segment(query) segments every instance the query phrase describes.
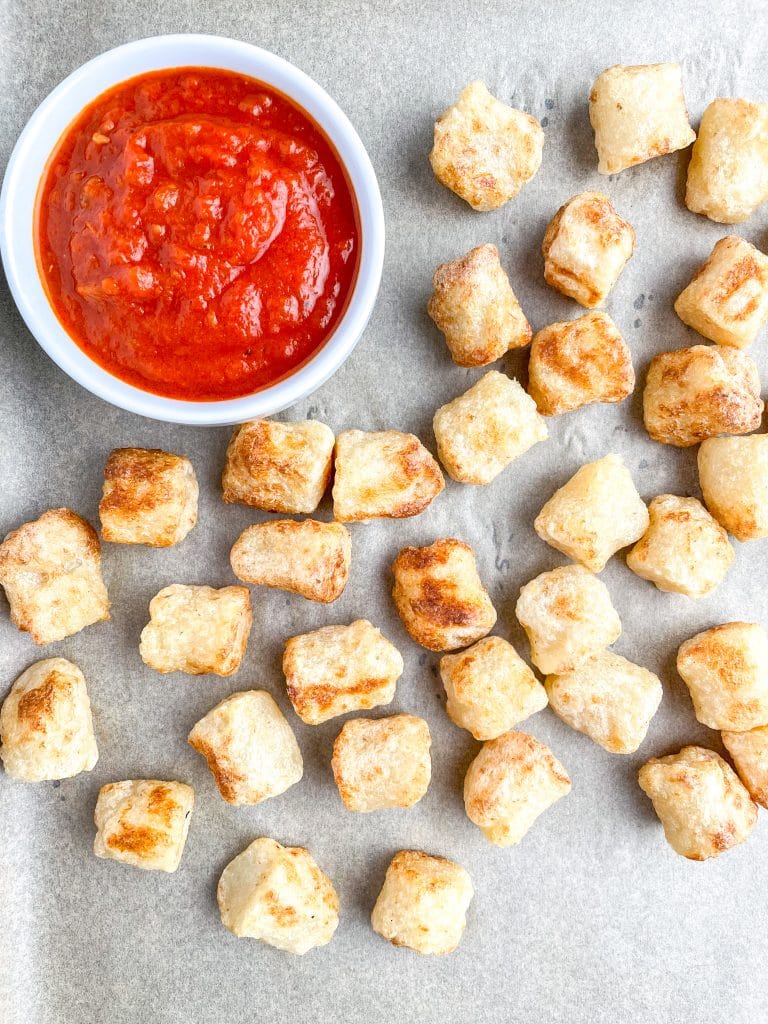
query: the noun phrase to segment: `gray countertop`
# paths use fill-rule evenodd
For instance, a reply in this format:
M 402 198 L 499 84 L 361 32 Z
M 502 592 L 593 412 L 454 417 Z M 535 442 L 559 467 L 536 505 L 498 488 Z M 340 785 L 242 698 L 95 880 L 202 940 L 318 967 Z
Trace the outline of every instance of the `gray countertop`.
M 739 618 L 766 622 L 767 542 L 741 545 L 727 582 L 700 603 L 658 592 L 614 558 L 603 575 L 625 626 L 615 650 L 660 674 L 666 697 L 638 754 L 611 756 L 543 711 L 522 726 L 550 745 L 571 774 L 574 791 L 541 818 L 518 848 L 491 847 L 464 816 L 460 781 L 479 745 L 447 721 L 436 661 L 410 641 L 391 607 L 389 565 L 400 547 L 452 534 L 471 542 L 499 613 L 497 632 L 528 652 L 512 609 L 521 584 L 564 560 L 535 536 L 531 524 L 543 501 L 582 464 L 613 450 L 623 454 L 645 499 L 663 491 L 698 494 L 694 452 L 652 444 L 642 428 L 639 391 L 621 406 L 592 406 L 551 422 L 551 435 L 485 489 L 452 484 L 420 518 L 353 527 L 353 578 L 339 603 L 323 608 L 275 590 L 254 592 L 254 627 L 245 664 L 233 678 L 157 676 L 138 657 L 138 639 L 152 594 L 170 582 L 233 583 L 227 555 L 234 538 L 260 515 L 220 502 L 218 481 L 229 430 L 177 427 L 140 419 L 104 404 L 67 379 L 40 350 L 22 323 L 3 281 L 0 285 L 2 380 L 0 399 L 0 533 L 54 506 L 69 505 L 95 522 L 105 457 L 117 445 L 161 447 L 190 455 L 201 482 L 201 522 L 180 547 L 164 550 L 104 546 L 104 571 L 113 603 L 113 619 L 42 651 L 14 629 L 0 605 L 1 692 L 31 661 L 57 653 L 77 661 L 89 681 L 101 756 L 95 771 L 58 784 L 24 785 L 0 776 L 0 1000 L 5 1024 L 102 1024 L 260 1021 L 455 1024 L 471 1021 L 565 1024 L 755 1024 L 768 1019 L 765 973 L 768 960 L 768 814 L 764 812 L 749 842 L 715 861 L 693 864 L 673 854 L 635 777 L 642 760 L 694 741 L 722 750 L 718 735 L 697 724 L 673 660 L 680 641 L 716 622 Z M 481 242 L 496 242 L 524 310 L 536 328 L 580 312 L 543 283 L 539 250 L 543 230 L 558 206 L 579 189 L 603 188 L 637 231 L 637 251 L 607 304 L 632 348 L 640 379 L 652 353 L 690 343 L 694 336 L 675 318 L 671 302 L 725 228 L 689 213 L 681 202 L 687 154 L 675 154 L 607 179 L 599 178 L 585 101 L 594 76 L 609 64 L 680 60 L 693 122 L 718 94 L 768 100 L 766 3 L 525 3 L 163 2 L 63 4 L 47 0 L 0 0 L 0 166 L 35 105 L 69 72 L 94 55 L 126 40 L 169 31 L 208 31 L 257 43 L 295 62 L 329 91 L 357 126 L 379 176 L 387 220 L 387 254 L 380 298 L 364 339 L 336 377 L 285 416 L 320 418 L 332 427 L 395 428 L 417 432 L 434 451 L 431 414 L 481 374 L 455 367 L 424 310 L 434 266 Z M 279 662 L 286 636 L 365 615 L 399 646 L 407 664 L 392 708 L 424 715 L 433 733 L 433 783 L 414 809 L 356 816 L 342 809 L 328 765 L 339 719 L 315 728 L 301 725 L 287 703 Z M 309 847 L 341 894 L 341 924 L 331 944 L 300 959 L 231 935 L 220 925 L 214 894 L 220 870 L 250 840 L 261 834 Z M 492 214 L 476 214 L 435 182 L 427 161 L 433 120 L 474 77 L 483 77 L 495 94 L 541 119 L 547 133 L 542 170 L 517 200 Z M 272 691 L 295 727 L 306 765 L 303 783 L 256 808 L 225 806 L 202 759 L 184 741 L 191 724 L 227 693 L 251 687 Z M 463 942 L 448 958 L 423 958 L 390 946 L 371 931 L 368 918 L 390 856 L 403 847 L 454 857 L 470 871 L 477 889 Z M 103 782 L 140 776 L 177 778 L 195 785 L 197 804 L 182 865 L 175 875 L 138 872 L 92 857 L 92 805 Z M 768 246 L 768 205 L 737 231 L 764 249 Z M 768 338 L 752 350 L 766 381 Z M 526 358 L 515 353 L 503 368 L 520 374 Z

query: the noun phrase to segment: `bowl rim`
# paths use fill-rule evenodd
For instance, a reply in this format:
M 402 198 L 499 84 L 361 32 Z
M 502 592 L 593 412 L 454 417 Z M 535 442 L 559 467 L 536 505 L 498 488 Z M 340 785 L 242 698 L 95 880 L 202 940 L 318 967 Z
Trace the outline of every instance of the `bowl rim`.
M 129 412 L 167 422 L 196 425 L 225 425 L 274 414 L 310 395 L 333 375 L 354 349 L 372 313 L 381 280 L 385 242 L 384 213 L 377 178 L 366 149 L 351 122 L 333 98 L 307 74 L 281 56 L 249 43 L 217 35 L 189 33 L 154 36 L 126 43 L 102 53 L 75 69 L 42 100 L 26 123 L 9 157 L 0 194 L 0 252 L 11 294 L 27 326 L 39 345 L 66 374 L 96 396 Z M 121 380 L 93 362 L 68 334 L 53 311 L 37 269 L 34 235 L 34 218 L 38 186 L 46 164 L 60 136 L 84 106 L 112 86 L 152 70 L 191 66 L 219 68 L 250 76 L 278 90 L 310 115 L 334 146 L 356 200 L 361 241 L 357 275 L 344 312 L 333 332 L 307 360 L 284 378 L 252 394 L 226 400 L 193 402 L 153 394 Z

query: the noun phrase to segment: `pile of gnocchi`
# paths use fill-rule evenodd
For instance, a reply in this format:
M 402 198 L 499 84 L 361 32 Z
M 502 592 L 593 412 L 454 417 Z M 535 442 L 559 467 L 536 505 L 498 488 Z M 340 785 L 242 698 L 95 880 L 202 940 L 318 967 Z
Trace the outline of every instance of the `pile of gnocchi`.
M 661 590 L 700 599 L 717 589 L 735 558 L 729 534 L 744 542 L 768 537 L 768 435 L 759 431 L 763 412 L 757 368 L 745 351 L 768 320 L 768 257 L 741 237 L 723 237 L 674 304 L 680 318 L 711 343 L 658 354 L 650 364 L 643 397 L 645 427 L 654 441 L 683 448 L 696 445 L 703 503 L 690 496 L 659 494 L 646 506 L 621 458 L 612 452 L 584 466 L 545 502 L 533 524 L 536 534 L 572 561 L 524 584 L 515 608 L 543 683 L 508 641 L 490 634 L 498 618 L 468 543 L 452 536 L 400 551 L 393 563 L 393 603 L 412 641 L 442 656 L 439 667 L 449 719 L 484 744 L 465 775 L 464 800 L 468 819 L 495 845 L 519 844 L 539 816 L 571 790 L 568 772 L 546 745 L 516 727 L 548 705 L 567 724 L 613 754 L 636 752 L 663 697 L 657 675 L 609 650 L 623 629 L 600 571 L 623 548 L 629 569 Z M 418 515 L 440 496 L 447 475 L 463 484 L 486 485 L 547 435 L 546 419 L 595 403 L 620 403 L 636 386 L 631 354 L 615 323 L 601 307 L 633 252 L 636 233 L 602 192 L 571 197 L 553 216 L 542 241 L 545 281 L 589 312 L 533 333 L 492 244 L 436 268 L 428 310 L 458 366 L 486 367 L 514 348 L 530 345 L 528 388 L 495 369 L 433 415 L 438 462 L 416 436 L 395 430 L 333 432 L 321 422 L 252 421 L 236 427 L 222 475 L 223 500 L 284 516 L 312 516 L 332 480 L 333 522 L 280 517 L 247 527 L 231 548 L 231 569 L 243 585 L 279 588 L 327 605 L 341 596 L 348 578 L 353 545 L 347 523 Z M 718 856 L 750 836 L 760 804 L 768 808 L 768 635 L 758 623 L 724 622 L 683 642 L 676 660 L 699 722 L 720 731 L 734 768 L 714 751 L 693 745 L 642 765 L 638 783 L 652 801 L 672 849 L 693 861 Z M 685 198 L 689 209 L 721 223 L 739 223 L 768 199 L 768 104 L 718 98 L 705 110 L 697 137 L 690 125 L 677 64 L 609 67 L 595 81 L 589 101 L 601 173 L 611 174 L 693 144 Z M 59 507 L 16 529 L 0 544 L 0 575 L 14 624 L 44 646 L 110 617 L 96 529 L 70 509 Z M 230 931 L 300 955 L 330 941 L 338 923 L 338 894 L 309 852 L 260 836 L 226 866 L 217 887 L 221 919 Z M 481 82 L 472 82 L 436 124 L 430 161 L 437 179 L 477 210 L 493 210 L 515 197 L 541 164 L 543 132 L 536 119 L 497 100 Z M 1 756 L 7 775 L 31 782 L 62 779 L 94 768 L 98 755 L 86 682 L 76 664 L 58 656 L 32 665 L 14 683 L 0 711 Z M 391 703 L 404 664 L 400 651 L 364 618 L 287 638 L 282 663 L 288 699 L 299 718 L 310 725 Z M 224 801 L 238 806 L 276 798 L 303 778 L 302 755 L 290 724 L 269 692 L 251 690 L 230 694 L 193 726 L 187 741 L 205 759 Z M 153 597 L 140 643 L 141 659 L 158 673 L 232 675 L 241 665 L 252 624 L 249 586 L 208 587 L 172 584 Z M 166 451 L 122 448 L 108 456 L 99 513 L 104 543 L 168 546 L 180 542 L 197 523 L 198 483 L 189 459 Z M 333 744 L 331 768 L 344 807 L 358 814 L 412 806 L 426 794 L 431 775 L 429 726 L 415 715 L 347 719 Z M 422 851 L 402 850 L 392 860 L 371 917 L 373 929 L 393 944 L 428 954 L 447 954 L 459 944 L 474 886 L 463 866 Z M 133 778 L 104 785 L 96 801 L 94 854 L 143 869 L 174 872 L 180 863 L 194 803 L 193 788 L 181 782 Z

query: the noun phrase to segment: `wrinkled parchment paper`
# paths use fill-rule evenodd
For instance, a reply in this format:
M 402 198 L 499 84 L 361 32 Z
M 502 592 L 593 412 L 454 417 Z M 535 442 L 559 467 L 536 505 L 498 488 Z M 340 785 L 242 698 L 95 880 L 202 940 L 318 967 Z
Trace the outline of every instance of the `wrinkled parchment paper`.
M 615 3 L 259 3 L 252 0 L 58 4 L 51 0 L 1 0 L 0 13 L 0 159 L 3 165 L 24 122 L 47 92 L 84 60 L 123 41 L 168 31 L 211 31 L 258 43 L 295 62 L 328 89 L 356 124 L 378 172 L 387 216 L 387 257 L 378 307 L 360 345 L 337 376 L 285 418 L 317 417 L 332 426 L 413 430 L 433 449 L 432 412 L 481 375 L 455 367 L 425 311 L 434 266 L 482 242 L 496 242 L 522 305 L 535 328 L 581 311 L 544 285 L 539 247 L 545 226 L 559 205 L 579 189 L 603 188 L 637 231 L 637 251 L 607 305 L 631 346 L 641 386 L 622 406 L 593 406 L 551 421 L 551 439 L 530 451 L 486 489 L 451 484 L 426 513 L 412 520 L 353 526 L 353 576 L 342 600 L 327 608 L 266 588 L 254 591 L 254 625 L 246 661 L 234 678 L 159 676 L 141 664 L 137 643 L 151 597 L 167 583 L 234 583 L 226 556 L 239 531 L 262 516 L 219 500 L 218 479 L 230 430 L 167 426 L 112 409 L 66 378 L 34 343 L 2 283 L 0 294 L 2 352 L 0 532 L 55 506 L 68 505 L 95 522 L 103 462 L 114 445 L 156 446 L 190 455 L 201 483 L 200 524 L 181 545 L 168 551 L 106 545 L 103 568 L 113 603 L 113 619 L 41 651 L 13 628 L 0 605 L 1 690 L 41 656 L 65 655 L 83 667 L 90 689 L 101 756 L 95 771 L 58 784 L 27 785 L 0 776 L 0 1018 L 7 1024 L 187 1024 L 259 1021 L 454 1024 L 515 1021 L 548 1024 L 757 1024 L 768 1019 L 768 813 L 745 845 L 714 862 L 693 865 L 673 854 L 635 777 L 642 760 L 696 741 L 721 749 L 718 735 L 697 724 L 673 662 L 680 641 L 720 620 L 768 618 L 766 542 L 741 546 L 726 584 L 700 603 L 659 592 L 613 559 L 603 574 L 625 627 L 615 650 L 661 674 L 664 702 L 639 753 L 629 758 L 608 754 L 543 711 L 523 726 L 551 746 L 573 777 L 573 792 L 544 815 L 517 849 L 494 849 L 464 816 L 460 783 L 478 744 L 448 721 L 436 667 L 439 658 L 413 645 L 392 610 L 389 565 L 400 547 L 452 534 L 471 543 L 500 616 L 496 632 L 528 651 L 512 610 L 521 584 L 565 560 L 536 537 L 531 524 L 543 501 L 582 464 L 613 450 L 625 458 L 645 499 L 661 492 L 698 494 L 694 452 L 656 446 L 642 431 L 639 394 L 650 355 L 698 340 L 673 314 L 672 300 L 726 229 L 687 212 L 681 201 L 687 153 L 658 159 L 609 179 L 598 177 L 586 102 L 591 81 L 607 64 L 680 60 L 694 125 L 708 101 L 721 94 L 768 100 L 768 8 L 762 2 Z M 402 650 L 406 665 L 392 708 L 424 715 L 433 733 L 433 783 L 414 809 L 356 816 L 342 809 L 329 769 L 331 746 L 342 721 L 307 728 L 289 707 L 280 670 L 281 643 L 288 635 L 366 615 Z M 299 958 L 229 935 L 219 922 L 214 893 L 220 871 L 252 838 L 263 834 L 310 848 L 341 894 L 341 925 L 331 945 Z M 435 182 L 427 162 L 433 120 L 473 77 L 482 77 L 497 96 L 539 117 L 547 132 L 542 169 L 520 197 L 495 213 L 477 214 Z M 283 796 L 250 809 L 225 806 L 203 761 L 184 741 L 192 724 L 225 694 L 250 687 L 269 689 L 290 718 L 305 757 L 305 779 Z M 399 848 L 420 848 L 457 859 L 471 872 L 477 889 L 463 943 L 448 959 L 423 958 L 391 947 L 370 930 L 368 918 L 390 857 Z M 198 799 L 182 864 L 176 875 L 140 872 L 92 857 L 92 812 L 98 788 L 106 781 L 142 776 L 179 779 L 194 785 Z M 767 206 L 737 231 L 764 249 L 768 246 Z M 768 337 L 752 350 L 768 380 Z M 523 374 L 526 356 L 517 353 L 502 368 Z

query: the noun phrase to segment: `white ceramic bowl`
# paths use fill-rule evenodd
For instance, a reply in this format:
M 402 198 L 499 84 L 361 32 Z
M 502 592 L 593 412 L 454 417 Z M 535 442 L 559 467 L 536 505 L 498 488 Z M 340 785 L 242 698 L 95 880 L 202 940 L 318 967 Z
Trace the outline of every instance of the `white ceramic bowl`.
M 384 251 L 384 222 L 381 198 L 374 170 L 362 142 L 345 114 L 320 86 L 292 64 L 260 48 L 228 38 L 203 35 L 167 35 L 140 40 L 112 49 L 82 66 L 55 88 L 36 110 L 20 136 L 8 164 L 0 197 L 0 249 L 11 292 L 28 327 L 44 350 L 69 376 L 99 397 L 123 409 L 158 420 L 197 425 L 222 425 L 278 412 L 312 393 L 336 371 L 358 342 L 373 309 L 381 277 Z M 357 201 L 361 242 L 358 275 L 345 313 L 327 342 L 301 367 L 284 380 L 248 396 L 225 401 L 188 402 L 151 394 L 124 382 L 99 367 L 73 342 L 51 309 L 37 271 L 34 244 L 33 221 L 37 189 L 49 155 L 65 128 L 87 104 L 115 84 L 148 71 L 185 66 L 200 66 L 227 69 L 261 80 L 296 101 L 314 120 L 332 142 L 347 173 Z

